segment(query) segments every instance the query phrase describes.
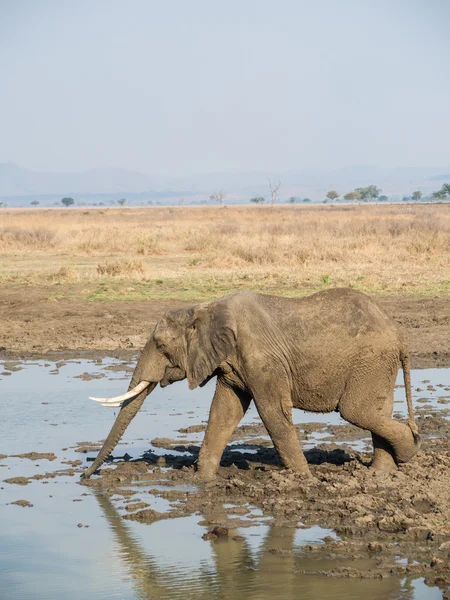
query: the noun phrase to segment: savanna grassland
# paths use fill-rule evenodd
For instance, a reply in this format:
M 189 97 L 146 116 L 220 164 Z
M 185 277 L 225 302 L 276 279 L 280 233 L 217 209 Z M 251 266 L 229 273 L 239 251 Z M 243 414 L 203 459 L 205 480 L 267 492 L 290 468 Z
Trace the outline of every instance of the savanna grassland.
M 445 295 L 450 293 L 450 205 L 359 205 L 355 206 L 284 207 L 255 207 L 165 208 L 86 210 L 71 209 L 1 211 L 0 216 L 0 274 L 2 285 L 47 285 L 60 298 L 71 294 L 69 283 L 83 283 L 76 296 L 91 300 L 151 298 L 197 299 L 220 295 L 242 287 L 281 294 L 300 295 L 331 286 L 350 286 L 375 294 Z
M 300 296 L 334 286 L 349 286 L 397 303 L 401 299 L 434 300 L 447 307 L 450 296 L 450 204 L 391 205 L 363 205 L 200 207 L 0 210 L 0 299 L 4 320 L 14 312 L 17 326 L 31 313 L 41 316 L 45 324 L 61 312 L 61 327 L 67 327 L 67 315 L 78 314 L 78 320 L 89 319 L 89 312 L 115 314 L 115 307 L 124 306 L 120 323 L 126 328 L 125 314 L 131 315 L 141 306 L 157 315 L 166 307 L 189 301 L 210 299 L 240 289 L 295 296 Z M 99 347 L 114 347 L 114 333 L 110 339 L 104 339 Z M 89 347 L 89 334 L 72 347 Z M 131 346 L 138 342 L 130 331 Z M 95 326 L 108 321 L 100 317 Z M 46 346 L 42 341 L 35 347 Z

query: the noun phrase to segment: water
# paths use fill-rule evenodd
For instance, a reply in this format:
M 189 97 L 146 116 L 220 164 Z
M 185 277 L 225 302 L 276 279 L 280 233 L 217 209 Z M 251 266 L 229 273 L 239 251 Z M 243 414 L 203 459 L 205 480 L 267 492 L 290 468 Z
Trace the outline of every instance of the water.
M 77 442 L 97 441 L 107 436 L 116 412 L 88 400 L 88 395 L 105 396 L 122 392 L 126 387 L 125 369 L 111 372 L 107 367 L 121 364 L 117 360 L 104 360 L 101 364 L 91 361 L 70 361 L 64 364 L 22 363 L 18 371 L 9 371 L 0 366 L 0 371 L 10 372 L 10 376 L 0 375 L 0 403 L 2 415 L 0 426 L 0 453 L 9 455 L 27 452 L 54 452 L 58 458 L 51 462 L 8 457 L 0 460 L 0 600 L 77 600 L 81 597 L 97 600 L 108 598 L 124 600 L 175 599 L 230 599 L 245 594 L 246 598 L 262 600 L 270 598 L 348 599 L 364 597 L 369 600 L 403 597 L 432 600 L 443 597 L 439 589 L 426 587 L 422 579 L 409 580 L 392 577 L 378 581 L 368 580 L 337 579 L 301 574 L 302 570 L 328 569 L 331 564 L 301 551 L 304 544 L 321 544 L 326 536 L 337 539 L 334 531 L 321 528 L 276 527 L 255 508 L 250 514 L 258 524 L 232 529 L 228 540 L 214 542 L 201 540 L 207 528 L 199 524 L 206 516 L 201 514 L 159 521 L 148 525 L 123 520 L 121 506 L 87 488 L 78 485 L 78 476 L 65 475 L 20 486 L 3 483 L 6 478 L 32 475 L 68 468 L 64 461 L 81 459 L 85 463 L 86 455 L 75 452 Z M 116 455 L 126 452 L 136 458 L 150 447 L 150 440 L 156 437 L 177 437 L 179 428 L 206 421 L 215 382 L 191 393 L 182 382 L 164 389 L 156 389 L 130 426 Z M 413 387 L 416 398 L 428 397 L 435 409 L 443 409 L 436 399 L 450 395 L 443 387 L 428 391 L 424 379 L 445 387 L 450 380 L 449 370 L 413 371 Z M 311 415 L 294 410 L 294 422 L 318 421 L 340 423 L 339 415 Z M 145 499 L 155 510 L 166 511 L 171 502 L 148 495 Z M 396 410 L 405 411 L 404 389 L 396 389 Z M 245 418 L 246 424 L 259 421 L 255 409 L 251 407 Z M 9 503 L 24 498 L 33 504 L 32 508 L 16 506 Z M 88 382 L 77 377 L 87 372 L 101 377 Z M 187 435 L 189 440 L 201 440 L 203 432 Z M 360 567 L 369 568 L 375 566 L 368 559 Z M 133 486 L 142 498 L 145 487 Z M 180 486 L 183 491 L 192 491 L 192 486 Z M 314 445 L 316 439 L 310 438 L 307 445 Z M 217 507 L 225 513 L 230 506 Z M 167 452 L 154 447 L 154 452 Z M 244 539 L 233 540 L 235 534 Z

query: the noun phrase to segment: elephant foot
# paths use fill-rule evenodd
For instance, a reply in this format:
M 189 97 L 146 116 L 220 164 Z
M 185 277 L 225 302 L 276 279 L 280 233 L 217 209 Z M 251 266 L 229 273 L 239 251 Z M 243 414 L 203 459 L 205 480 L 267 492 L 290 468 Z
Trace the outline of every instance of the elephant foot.
M 210 482 L 215 480 L 217 476 L 217 472 L 218 466 L 215 462 L 213 465 L 210 461 L 203 459 L 199 459 L 196 469 L 196 479 L 204 483 Z
M 391 473 L 397 471 L 398 467 L 392 459 L 384 461 L 377 461 L 375 458 L 370 467 L 371 471 L 379 473 Z
M 205 471 L 201 470 L 197 471 L 196 476 L 197 480 L 203 483 L 208 483 L 213 481 L 216 479 L 217 475 L 216 471 L 212 472 L 213 471 L 207 471 Z
M 417 453 L 420 450 L 422 441 L 421 436 L 412 432 L 410 432 L 414 443 L 404 444 L 397 449 L 396 456 L 398 463 L 405 463 L 410 461 Z
M 374 457 L 371 465 L 369 470 L 381 473 L 391 473 L 397 471 L 398 469 L 397 465 L 392 455 L 392 451 L 386 443 L 381 443 L 381 440 L 377 439 L 379 440 L 375 440 Z

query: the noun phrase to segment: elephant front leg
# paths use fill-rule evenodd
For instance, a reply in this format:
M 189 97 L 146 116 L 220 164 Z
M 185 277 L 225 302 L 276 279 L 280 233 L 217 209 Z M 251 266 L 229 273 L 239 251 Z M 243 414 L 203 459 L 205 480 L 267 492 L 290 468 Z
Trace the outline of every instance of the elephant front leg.
M 247 411 L 251 398 L 247 393 L 230 387 L 224 383 L 219 378 L 210 411 L 209 418 L 204 440 L 199 455 L 197 470 L 200 478 L 204 481 L 209 481 L 215 478 L 222 454 L 234 430 Z
M 284 466 L 310 478 L 312 477 L 308 464 L 299 443 L 292 420 L 292 407 L 290 394 L 273 390 L 274 396 L 255 396 L 255 404 L 259 414 L 270 436 Z

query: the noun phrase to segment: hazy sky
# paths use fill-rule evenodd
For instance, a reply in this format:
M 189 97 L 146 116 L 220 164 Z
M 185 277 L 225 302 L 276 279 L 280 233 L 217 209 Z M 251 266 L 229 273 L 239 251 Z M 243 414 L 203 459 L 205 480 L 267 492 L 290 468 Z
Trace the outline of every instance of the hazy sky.
M 199 0 L 0 0 L 0 162 L 13 162 L 35 170 L 73 171 L 95 167 L 124 167 L 155 175 L 258 170 L 288 170 L 309 167 L 336 167 L 359 164 L 387 166 L 449 166 L 450 160 L 450 0 Z

